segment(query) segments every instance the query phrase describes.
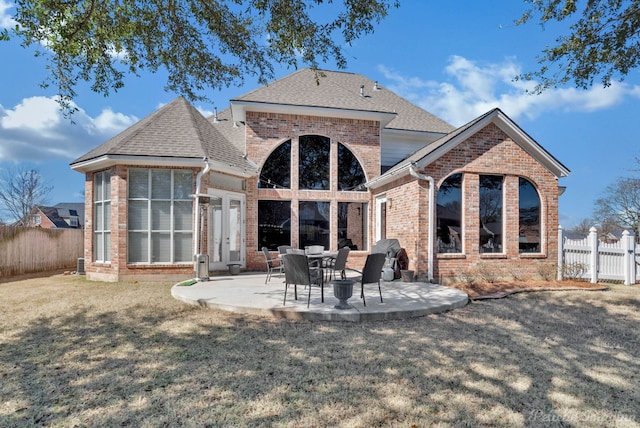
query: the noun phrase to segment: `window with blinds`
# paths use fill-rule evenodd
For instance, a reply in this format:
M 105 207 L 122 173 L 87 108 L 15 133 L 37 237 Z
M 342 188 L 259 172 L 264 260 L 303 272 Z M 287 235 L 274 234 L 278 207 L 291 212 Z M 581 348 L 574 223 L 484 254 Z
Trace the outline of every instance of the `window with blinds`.
M 100 262 L 107 263 L 111 261 L 111 253 L 110 249 L 111 243 L 111 232 L 110 228 L 111 222 L 111 188 L 110 184 L 111 176 L 111 171 L 103 171 L 94 174 L 94 186 L 93 199 L 94 207 L 93 211 L 94 223 L 94 228 L 93 257 L 95 262 Z
M 129 169 L 128 222 L 128 263 L 190 263 L 192 259 L 193 198 L 189 195 L 193 194 L 193 172 L 186 170 L 154 169 L 136 169 Z

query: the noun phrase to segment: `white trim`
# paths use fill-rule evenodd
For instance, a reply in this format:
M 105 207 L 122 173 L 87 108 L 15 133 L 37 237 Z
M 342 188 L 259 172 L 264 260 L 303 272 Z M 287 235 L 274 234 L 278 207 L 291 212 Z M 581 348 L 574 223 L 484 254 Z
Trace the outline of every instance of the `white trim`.
M 231 100 L 230 102 L 233 122 L 246 122 L 246 111 L 255 111 L 263 113 L 277 113 L 295 115 L 305 115 L 323 117 L 331 117 L 379 121 L 382 128 L 397 117 L 397 113 L 346 109 L 332 108 L 328 107 L 306 106 L 281 104 L 262 102 Z
M 382 204 L 386 204 L 387 199 L 386 195 L 377 196 L 375 200 L 375 243 L 382 239 L 381 228 Z
M 105 169 L 118 164 L 124 164 L 136 167 L 160 167 L 175 168 L 177 167 L 202 168 L 202 157 L 194 158 L 165 157 L 147 156 L 118 155 L 102 155 L 102 156 L 70 165 L 73 170 L 84 173 L 101 169 Z M 250 171 L 240 166 L 231 165 L 212 159 L 208 159 L 212 170 L 247 177 L 256 175 L 258 171 Z

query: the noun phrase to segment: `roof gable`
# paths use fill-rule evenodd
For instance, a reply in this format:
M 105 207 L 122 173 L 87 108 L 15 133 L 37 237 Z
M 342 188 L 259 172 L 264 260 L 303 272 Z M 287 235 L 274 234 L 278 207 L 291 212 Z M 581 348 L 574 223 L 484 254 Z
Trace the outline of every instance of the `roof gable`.
M 397 164 L 389 170 L 369 183 L 370 188 L 409 173 L 412 166 L 423 168 L 432 163 L 448 152 L 464 142 L 476 133 L 491 123 L 495 124 L 517 144 L 558 178 L 566 176 L 571 172 L 560 162 L 548 152 L 499 109 L 495 108 L 434 142 L 423 147 L 407 158 Z
M 79 169 L 81 164 L 89 163 L 93 160 L 106 157 L 114 159 L 125 156 L 129 160 L 136 158 L 194 159 L 199 161 L 204 158 L 209 158 L 212 163 L 237 169 L 253 171 L 254 167 L 243 155 L 243 151 L 233 144 L 223 135 L 194 107 L 181 96 L 174 100 L 71 163 L 72 168 Z
M 280 107 L 292 107 L 311 109 L 329 109 L 347 112 L 353 115 L 360 113 L 373 113 L 389 115 L 384 129 L 416 131 L 423 132 L 448 133 L 454 129 L 451 125 L 362 75 L 352 73 L 321 70 L 303 69 L 231 100 L 235 120 L 244 120 L 242 109 L 248 106 L 253 110 Z

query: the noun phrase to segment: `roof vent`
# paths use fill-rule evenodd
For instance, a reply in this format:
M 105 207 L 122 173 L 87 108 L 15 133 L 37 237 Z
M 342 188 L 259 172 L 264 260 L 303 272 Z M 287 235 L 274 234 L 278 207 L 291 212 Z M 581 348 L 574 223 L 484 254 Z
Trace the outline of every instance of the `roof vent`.
M 373 90 L 375 91 L 379 91 L 380 89 L 380 88 L 377 81 L 374 82 Z
M 213 121 L 214 123 L 218 123 L 219 122 L 217 108 L 218 107 L 214 107 L 214 117 Z
M 361 85 L 360 88 L 360 96 L 363 97 L 364 97 L 364 85 Z

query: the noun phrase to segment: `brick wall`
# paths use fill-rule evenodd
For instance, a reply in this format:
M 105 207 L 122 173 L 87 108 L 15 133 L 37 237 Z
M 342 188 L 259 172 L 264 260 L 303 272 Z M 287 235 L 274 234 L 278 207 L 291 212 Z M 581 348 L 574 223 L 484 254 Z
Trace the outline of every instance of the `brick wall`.
M 86 275 L 88 280 L 115 281 L 124 281 L 128 280 L 169 282 L 182 280 L 193 276 L 193 265 L 175 265 L 171 264 L 135 265 L 127 263 L 128 224 L 127 219 L 128 172 L 130 165 L 116 165 L 110 169 L 111 177 L 111 263 L 94 263 L 93 246 L 93 208 L 93 180 L 94 174 L 101 171 L 87 173 L 85 177 L 85 244 L 84 254 Z M 194 178 L 198 170 L 194 169 Z
M 290 200 L 292 208 L 291 233 L 293 246 L 298 246 L 298 202 L 308 200 L 318 200 L 331 201 L 330 217 L 332 226 L 330 240 L 332 247 L 337 244 L 337 222 L 338 202 L 371 202 L 369 192 L 341 192 L 336 190 L 338 185 L 337 169 L 332 167 L 330 178 L 330 190 L 322 191 L 298 190 L 298 156 L 299 152 L 298 137 L 304 135 L 321 135 L 329 138 L 331 142 L 331 165 L 337 165 L 337 142 L 344 144 L 358 159 L 368 180 L 380 174 L 380 150 L 379 143 L 380 123 L 374 121 L 254 112 L 247 112 L 246 121 L 246 141 L 248 157 L 261 166 L 276 147 L 290 139 L 292 144 L 291 189 L 257 189 L 257 179 L 248 179 L 247 187 L 247 268 L 251 270 L 265 270 L 264 255 L 258 250 L 257 209 L 258 199 Z M 354 267 L 361 267 L 366 251 L 352 251 L 349 258 Z
M 438 186 L 451 174 L 463 172 L 463 250 L 461 254 L 438 254 L 434 260 L 434 279 L 446 282 L 460 276 L 461 272 L 481 262 L 494 266 L 508 277 L 510 268 L 524 269 L 531 275 L 536 275 L 540 264 L 556 263 L 557 258 L 558 196 L 558 184 L 554 175 L 541 165 L 494 124 L 491 124 L 440 158 L 421 172 L 434 178 L 437 192 Z M 378 190 L 377 194 L 386 193 L 387 199 L 392 198 L 391 207 L 387 206 L 387 237 L 399 239 L 409 256 L 410 266 L 423 280 L 426 276 L 428 265 L 428 183 L 407 178 L 390 184 Z M 479 249 L 479 175 L 501 175 L 505 177 L 503 196 L 503 220 L 504 232 L 502 253 L 480 254 Z M 540 254 L 519 254 L 519 208 L 518 201 L 519 177 L 527 178 L 536 188 L 541 200 L 542 241 Z

